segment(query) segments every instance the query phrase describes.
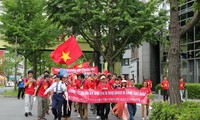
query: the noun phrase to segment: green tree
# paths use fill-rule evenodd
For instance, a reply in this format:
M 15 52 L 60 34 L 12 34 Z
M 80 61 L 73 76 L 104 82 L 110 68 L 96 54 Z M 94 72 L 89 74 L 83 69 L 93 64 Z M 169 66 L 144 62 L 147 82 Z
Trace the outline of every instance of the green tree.
M 27 61 L 27 59 L 31 62 L 33 66 L 33 70 L 35 71 L 35 78 L 36 76 L 37 68 L 36 64 L 39 59 L 40 54 L 42 53 L 37 51 L 42 50 L 53 45 L 53 41 L 55 40 L 59 33 L 58 29 L 55 24 L 51 24 L 51 23 L 47 18 L 46 12 L 44 8 L 45 8 L 46 4 L 46 0 L 4 0 L 6 1 L 2 1 L 3 12 L 1 16 L 0 17 L 0 21 L 3 23 L 1 27 L 1 33 L 5 37 L 2 39 L 8 42 L 8 43 L 14 45 L 16 41 L 17 43 L 17 53 L 22 55 L 25 57 L 25 61 Z
M 108 62 L 109 72 L 114 73 L 114 63 L 122 54 L 128 45 L 135 47 L 139 46 L 143 41 L 147 41 L 152 43 L 156 43 L 157 39 L 154 33 L 163 28 L 166 18 L 166 11 L 162 11 L 158 12 L 158 6 L 159 0 L 150 0 L 150 2 L 145 3 L 138 0 L 84 0 L 55 0 L 48 0 L 47 12 L 49 16 L 53 22 L 65 27 L 68 31 L 71 30 L 68 34 L 72 34 L 81 35 L 94 50 L 96 53 L 100 53 L 104 58 Z M 100 60 L 95 60 L 98 62 Z
M 195 1 L 193 7 L 194 5 L 194 16 L 189 20 L 190 21 L 183 26 L 180 26 L 179 24 L 178 11 L 179 0 L 169 0 L 170 6 L 170 22 L 169 26 L 170 44 L 170 48 L 168 53 L 169 65 L 169 76 L 170 94 L 170 103 L 173 104 L 178 104 L 181 102 L 179 90 L 179 81 L 180 70 L 179 66 L 180 58 L 179 59 L 180 53 L 180 44 L 181 36 L 182 36 L 187 32 L 193 28 L 199 21 L 200 17 L 200 0 L 193 0 Z
M 3 73 L 6 77 L 8 81 L 9 79 L 9 77 L 14 75 L 15 67 L 15 65 L 19 65 L 17 64 L 23 60 L 21 57 L 16 57 L 16 60 L 15 57 L 12 56 L 15 56 L 15 53 L 11 52 L 5 52 L 4 55 L 3 61 L 3 65 L 0 65 L 0 71 L 1 69 L 0 73 Z M 16 88 L 16 83 L 15 85 L 15 90 Z

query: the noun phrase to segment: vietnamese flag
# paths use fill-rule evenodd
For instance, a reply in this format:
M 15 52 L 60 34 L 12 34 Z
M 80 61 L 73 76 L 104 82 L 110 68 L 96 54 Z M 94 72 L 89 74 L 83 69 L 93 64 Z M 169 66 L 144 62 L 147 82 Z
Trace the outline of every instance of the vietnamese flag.
M 75 68 L 85 68 L 89 67 L 89 65 L 91 61 L 89 62 L 85 62 L 81 64 L 77 65 L 79 64 L 75 64 L 74 67 Z
M 50 55 L 53 61 L 59 64 L 65 64 L 69 65 L 75 61 L 83 54 L 77 42 L 76 41 L 75 37 L 72 35 L 70 38 L 63 43 L 58 46 Z

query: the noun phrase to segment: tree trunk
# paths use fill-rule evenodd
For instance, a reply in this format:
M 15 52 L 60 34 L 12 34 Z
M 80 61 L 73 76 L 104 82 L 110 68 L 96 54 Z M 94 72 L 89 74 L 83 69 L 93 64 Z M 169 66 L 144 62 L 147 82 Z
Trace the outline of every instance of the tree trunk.
M 33 55 L 33 78 L 36 79 L 37 79 L 37 57 L 36 59 L 37 55 L 36 57 L 36 52 L 34 52 Z
M 170 100 L 170 104 L 179 104 L 181 102 L 179 90 L 179 76 L 180 70 L 179 66 L 180 60 L 179 56 L 180 54 L 180 42 L 179 44 L 180 38 L 180 28 L 178 18 L 178 4 L 177 0 L 170 0 L 170 22 L 169 26 L 170 34 L 170 48 L 168 53 L 169 65 L 169 82 Z
M 26 77 L 27 73 L 27 58 L 28 57 L 24 56 L 24 77 Z
M 114 73 L 114 62 L 111 60 L 110 59 L 108 63 L 108 67 L 109 73 L 115 74 Z
M 101 70 L 100 58 L 99 60 L 100 56 L 100 52 L 99 51 L 95 51 L 94 49 L 94 58 L 95 66 L 97 66 L 99 71 L 103 72 Z

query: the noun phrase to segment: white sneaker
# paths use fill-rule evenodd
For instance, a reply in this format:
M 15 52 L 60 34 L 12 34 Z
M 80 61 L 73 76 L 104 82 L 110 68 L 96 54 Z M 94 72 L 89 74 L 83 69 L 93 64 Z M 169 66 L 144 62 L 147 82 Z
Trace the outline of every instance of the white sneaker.
M 147 116 L 147 120 L 149 120 L 149 116 Z
M 100 119 L 100 116 L 97 116 L 96 118 L 97 120 Z
M 142 120 L 145 120 L 143 117 Z
M 80 118 L 80 114 L 79 113 L 77 117 Z

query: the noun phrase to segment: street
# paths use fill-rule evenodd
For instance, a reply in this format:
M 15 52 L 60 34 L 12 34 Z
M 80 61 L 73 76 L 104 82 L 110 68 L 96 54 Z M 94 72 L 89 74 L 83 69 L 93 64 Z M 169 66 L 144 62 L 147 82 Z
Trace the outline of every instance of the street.
M 33 114 L 33 116 L 29 117 L 26 118 L 24 115 L 24 100 L 20 99 L 19 101 L 17 98 L 10 97 L 12 98 L 5 98 L 1 96 L 0 99 L 0 119 L 3 120 L 37 120 L 37 102 L 34 103 Z M 136 117 L 135 115 L 135 120 L 141 120 L 141 106 L 138 105 L 137 108 Z M 92 114 L 92 113 L 89 109 L 89 120 L 96 120 L 96 115 Z M 73 112 L 75 111 L 73 109 L 72 116 L 72 120 L 79 120 L 81 119 L 77 117 L 77 113 Z M 53 116 L 50 110 L 50 115 L 46 115 L 46 118 L 49 120 L 53 120 L 54 117 Z M 109 115 L 109 120 L 118 120 L 115 116 L 111 115 L 111 111 Z

